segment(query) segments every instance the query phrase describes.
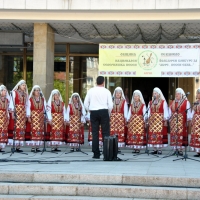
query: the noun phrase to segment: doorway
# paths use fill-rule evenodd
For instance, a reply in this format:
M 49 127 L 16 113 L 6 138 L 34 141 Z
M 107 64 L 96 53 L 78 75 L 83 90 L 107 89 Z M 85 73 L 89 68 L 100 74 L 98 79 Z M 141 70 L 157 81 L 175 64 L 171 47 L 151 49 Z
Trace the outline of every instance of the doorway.
M 155 87 L 159 87 L 162 92 L 167 102 L 169 98 L 170 99 L 171 96 L 169 92 L 169 78 L 151 77 L 146 78 L 142 77 L 134 77 L 129 78 L 122 78 L 122 81 L 123 89 L 128 88 L 130 100 L 132 98 L 132 94 L 134 90 L 139 90 L 142 92 L 146 105 L 148 104 L 152 97 L 152 92 Z

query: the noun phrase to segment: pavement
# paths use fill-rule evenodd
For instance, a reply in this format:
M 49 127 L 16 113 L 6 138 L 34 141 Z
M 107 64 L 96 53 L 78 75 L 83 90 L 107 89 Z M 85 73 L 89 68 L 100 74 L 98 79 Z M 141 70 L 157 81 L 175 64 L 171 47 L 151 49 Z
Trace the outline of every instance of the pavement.
M 133 154 L 131 149 L 127 148 L 121 148 L 122 155 L 117 155 L 122 161 L 103 161 L 103 156 L 99 159 L 92 159 L 93 154 L 87 140 L 87 134 L 86 132 L 85 143 L 81 148 L 84 153 L 80 152 L 66 153 L 70 152 L 70 147 L 66 145 L 59 148 L 62 150 L 56 154 L 50 152 L 38 153 L 31 152 L 31 147 L 22 147 L 27 156 L 19 153 L 9 154 L 0 154 L 0 199 L 12 199 L 12 195 L 18 195 L 14 198 L 21 198 L 20 195 L 36 195 L 34 196 L 23 196 L 22 199 L 41 199 L 45 199 L 49 195 L 48 199 L 102 199 L 113 199 L 111 198 L 120 199 L 127 198 L 134 199 L 138 198 L 145 199 L 200 199 L 200 175 L 199 171 L 200 165 L 200 158 L 193 157 L 194 152 L 187 152 L 189 158 L 185 160 L 180 156 L 172 156 L 165 158 L 164 157 L 173 153 L 172 147 L 163 148 L 163 154 L 157 157 L 152 155 L 142 154 Z M 6 147 L 5 151 L 10 152 L 10 147 Z M 51 150 L 48 146 L 47 151 Z M 181 160 L 174 161 L 176 158 Z M 140 153 L 144 153 L 143 149 Z M 41 198 L 38 196 L 42 194 Z
M 61 152 L 56 154 L 49 152 L 44 152 L 41 156 L 41 153 L 36 153 L 30 152 L 31 148 L 25 147 L 21 148 L 29 155 L 24 155 L 19 153 L 15 153 L 10 156 L 10 153 L 6 154 L 0 155 L 0 171 L 4 172 L 8 171 L 29 172 L 54 172 L 77 173 L 94 173 L 119 174 L 142 175 L 153 175 L 176 176 L 180 176 L 185 177 L 189 176 L 193 177 L 200 177 L 199 169 L 200 165 L 200 158 L 193 158 L 194 152 L 188 152 L 188 157 L 198 161 L 190 160 L 191 159 L 184 160 L 172 161 L 178 157 L 173 156 L 166 158 L 163 157 L 170 154 L 174 152 L 169 147 L 164 150 L 162 155 L 158 157 L 152 156 L 154 155 L 140 154 L 136 155 L 132 154 L 132 150 L 125 148 L 121 150 L 124 155 L 119 155 L 117 156 L 123 160 L 121 161 L 103 161 L 103 156 L 100 157 L 100 159 L 92 159 L 93 154 L 90 147 L 84 146 L 81 150 L 89 155 L 84 154 L 80 152 L 76 152 L 65 154 L 66 152 L 70 152 L 70 147 L 61 147 Z M 10 151 L 10 147 L 6 147 L 5 151 L 7 152 Z M 50 151 L 50 147 L 46 149 Z M 144 153 L 144 149 L 140 152 Z M 183 158 L 179 156 L 178 158 Z

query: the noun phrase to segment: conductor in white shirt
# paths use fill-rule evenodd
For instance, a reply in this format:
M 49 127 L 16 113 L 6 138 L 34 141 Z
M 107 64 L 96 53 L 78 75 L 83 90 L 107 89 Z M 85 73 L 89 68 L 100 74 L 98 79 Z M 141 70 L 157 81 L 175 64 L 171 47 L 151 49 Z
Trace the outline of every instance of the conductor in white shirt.
M 99 142 L 99 127 L 101 124 L 103 138 L 110 135 L 110 121 L 109 116 L 112 110 L 113 106 L 112 97 L 110 91 L 104 87 L 104 77 L 102 76 L 98 76 L 97 79 L 97 86 L 92 88 L 88 91 L 84 101 L 84 105 L 86 109 L 86 110 L 90 112 L 90 118 L 92 129 L 92 152 L 94 153 L 93 158 L 99 159 L 100 157 Z

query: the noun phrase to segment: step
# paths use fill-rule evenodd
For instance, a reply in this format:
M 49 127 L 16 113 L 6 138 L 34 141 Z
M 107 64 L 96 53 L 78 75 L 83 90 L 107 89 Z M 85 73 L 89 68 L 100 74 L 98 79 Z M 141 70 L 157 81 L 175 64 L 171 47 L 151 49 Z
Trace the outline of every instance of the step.
M 153 200 L 151 199 L 147 199 L 129 198 L 125 198 L 107 197 L 93 197 L 85 196 L 87 197 L 79 196 L 43 196 L 25 195 L 0 195 L 0 200 L 14 200 L 12 199 L 19 200 Z
M 191 188 L 181 187 L 183 188 L 175 187 L 154 187 L 140 186 L 118 185 L 102 185 L 80 184 L 53 184 L 31 183 L 8 183 L 2 182 L 4 183 L 0 183 L 0 195 L 41 195 L 46 196 L 44 195 L 53 196 L 81 196 L 88 197 L 86 196 L 95 197 L 102 197 L 131 198 L 144 198 L 161 199 L 174 199 L 181 200 L 185 199 L 200 200 L 200 188 Z
M 195 188 L 200 187 L 200 178 L 192 177 L 167 176 L 159 175 L 137 175 L 103 174 L 75 174 L 73 173 L 67 174 L 51 172 L 24 172 L 26 173 L 18 172 L 0 172 L 0 182 L 31 183 L 53 183 L 76 184 L 90 184 L 123 185 L 146 186 L 160 186 L 189 187 L 193 187 Z

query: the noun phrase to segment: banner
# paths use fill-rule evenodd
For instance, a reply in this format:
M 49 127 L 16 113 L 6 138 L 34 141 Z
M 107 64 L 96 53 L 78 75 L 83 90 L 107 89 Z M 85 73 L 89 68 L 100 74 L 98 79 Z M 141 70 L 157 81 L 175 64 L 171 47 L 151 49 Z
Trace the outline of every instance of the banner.
M 99 44 L 99 75 L 106 76 L 110 76 L 117 77 L 115 76 L 128 77 L 195 77 L 200 75 L 199 59 L 200 55 L 200 44 L 150 44 L 146 45 L 142 44 Z

